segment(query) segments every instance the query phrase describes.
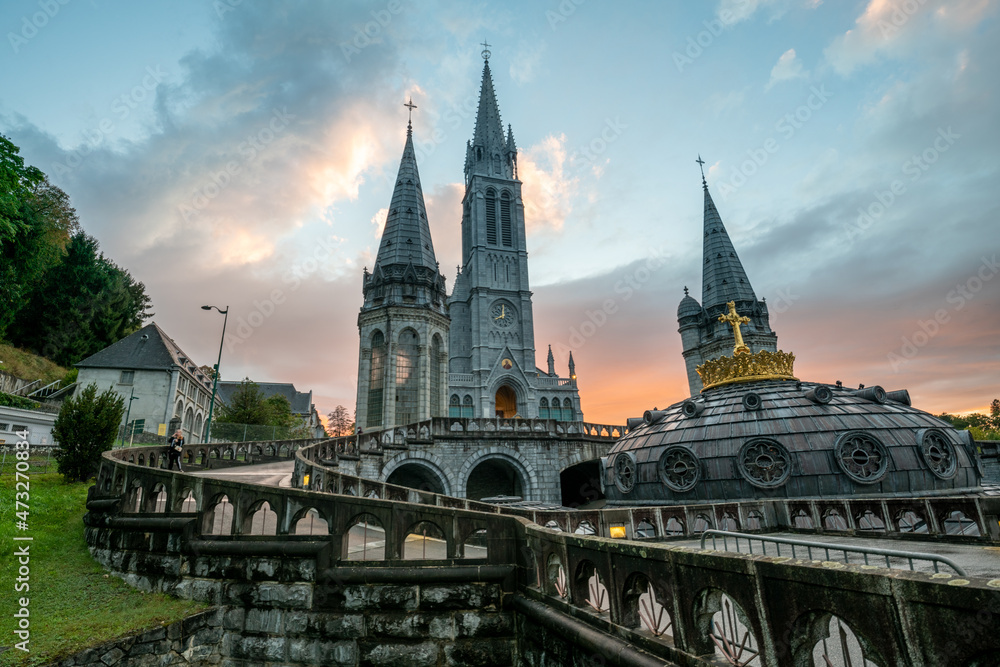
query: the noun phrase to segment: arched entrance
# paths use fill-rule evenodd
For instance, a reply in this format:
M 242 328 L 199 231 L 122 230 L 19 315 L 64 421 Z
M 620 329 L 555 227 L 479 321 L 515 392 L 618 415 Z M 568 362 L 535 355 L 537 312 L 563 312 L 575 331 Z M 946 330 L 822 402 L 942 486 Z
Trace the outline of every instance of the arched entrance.
M 466 486 L 466 498 L 477 500 L 499 496 L 514 496 L 523 497 L 525 485 L 520 472 L 510 462 L 496 458 L 491 458 L 483 461 L 474 467 L 470 473 Z
M 567 468 L 560 473 L 561 496 L 562 504 L 566 507 L 582 509 L 592 509 L 604 506 L 605 495 L 601 492 L 600 479 L 601 472 L 600 459 L 585 461 Z
M 508 385 L 502 385 L 495 394 L 495 416 L 502 418 L 513 418 L 517 413 L 517 397 L 515 391 Z
M 446 494 L 443 482 L 435 472 L 426 466 L 418 463 L 404 463 L 395 469 L 386 479 L 386 483 L 407 487 L 439 494 Z

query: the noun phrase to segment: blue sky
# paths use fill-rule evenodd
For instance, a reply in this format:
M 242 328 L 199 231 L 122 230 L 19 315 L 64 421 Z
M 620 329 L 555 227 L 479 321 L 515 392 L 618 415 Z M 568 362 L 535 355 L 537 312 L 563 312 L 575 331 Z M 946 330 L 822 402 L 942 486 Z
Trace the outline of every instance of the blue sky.
M 415 100 L 414 133 L 435 248 L 450 287 L 458 258 L 463 146 L 471 136 L 482 65 L 480 42 L 487 41 L 503 122 L 511 124 L 521 153 L 539 362 L 552 342 L 560 366 L 573 348 L 586 418 L 611 422 L 686 397 L 675 310 L 685 284 L 700 295 L 702 197 L 696 156 L 704 157 L 710 188 L 758 295 L 768 298 L 780 348 L 797 353 L 797 374 L 805 379 L 910 389 L 916 406 L 936 412 L 981 409 L 1000 392 L 1000 279 L 994 258 L 1000 247 L 998 192 L 998 2 L 742 0 L 697 3 L 497 2 L 124 2 L 39 0 L 0 7 L 0 130 L 71 196 L 86 230 L 100 240 L 104 251 L 147 285 L 158 321 L 200 364 L 213 360 L 222 323 L 198 308 L 203 302 L 233 306 L 222 373 L 312 388 L 322 412 L 354 401 L 361 267 L 370 266 L 405 136 L 407 97 Z M 609 298 L 617 311 L 588 336 L 577 334 Z

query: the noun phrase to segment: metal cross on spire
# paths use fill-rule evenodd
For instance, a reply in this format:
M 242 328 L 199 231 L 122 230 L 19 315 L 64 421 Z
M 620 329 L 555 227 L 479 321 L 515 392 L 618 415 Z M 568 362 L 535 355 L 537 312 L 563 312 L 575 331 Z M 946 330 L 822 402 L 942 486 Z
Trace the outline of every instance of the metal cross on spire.
M 480 45 L 484 47 L 481 53 L 484 60 L 488 61 L 491 55 L 491 51 L 489 49 L 489 44 L 485 41 Z
M 412 111 L 417 108 L 417 105 L 413 104 L 411 96 L 406 104 L 404 102 L 404 106 L 408 108 L 408 128 L 412 128 Z
M 700 167 L 703 183 L 705 183 L 705 178 L 703 166 L 705 163 L 702 159 L 699 153 L 696 163 L 698 163 Z

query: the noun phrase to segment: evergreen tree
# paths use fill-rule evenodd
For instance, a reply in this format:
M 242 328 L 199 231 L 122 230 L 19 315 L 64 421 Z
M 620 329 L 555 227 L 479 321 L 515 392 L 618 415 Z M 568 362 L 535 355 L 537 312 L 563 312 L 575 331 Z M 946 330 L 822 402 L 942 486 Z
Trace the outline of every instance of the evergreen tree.
M 65 400 L 52 428 L 53 438 L 61 445 L 55 455 L 58 462 L 58 471 L 69 481 L 87 481 L 96 471 L 100 461 L 101 453 L 110 449 L 114 441 L 125 410 L 125 399 L 111 388 L 98 395 L 96 384 L 91 383 L 77 395 Z
M 258 385 L 247 378 L 245 378 L 227 403 L 221 405 L 217 405 L 215 422 L 220 423 L 226 423 L 260 425 L 268 424 L 269 412 L 264 399 L 263 393 Z

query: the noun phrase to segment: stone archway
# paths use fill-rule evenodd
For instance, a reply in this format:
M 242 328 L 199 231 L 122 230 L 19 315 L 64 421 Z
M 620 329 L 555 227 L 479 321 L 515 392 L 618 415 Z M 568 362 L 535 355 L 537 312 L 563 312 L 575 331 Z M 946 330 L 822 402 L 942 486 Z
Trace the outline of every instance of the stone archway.
M 508 384 L 504 384 L 500 386 L 495 395 L 495 415 L 500 418 L 513 418 L 517 413 L 517 395 L 514 389 Z
M 434 470 L 418 461 L 409 461 L 398 466 L 386 477 L 386 483 L 444 495 L 446 493 L 445 482 Z
M 509 461 L 498 457 L 496 458 L 487 458 L 479 462 L 470 472 L 466 484 L 466 497 L 475 500 L 500 496 L 514 496 L 524 498 L 527 484 L 521 472 Z

